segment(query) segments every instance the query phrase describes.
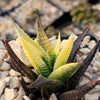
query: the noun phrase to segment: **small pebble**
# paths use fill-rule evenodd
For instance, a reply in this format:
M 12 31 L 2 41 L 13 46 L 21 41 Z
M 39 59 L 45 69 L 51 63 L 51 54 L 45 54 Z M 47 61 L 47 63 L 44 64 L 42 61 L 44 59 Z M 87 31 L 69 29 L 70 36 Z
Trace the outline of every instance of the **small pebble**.
M 92 79 L 92 75 L 90 73 L 86 72 L 84 73 L 87 78 Z
M 3 61 L 3 59 L 6 55 L 7 54 L 7 50 L 1 50 L 0 48 L 0 57 Z
M 100 77 L 100 71 L 95 74 L 99 77 Z
M 93 40 L 91 40 L 88 45 L 88 47 L 91 51 L 93 48 L 96 44 L 97 43 Z
M 0 81 L 0 97 L 2 93 L 5 88 L 5 81 Z
M 50 100 L 58 100 L 55 94 L 53 93 L 52 93 L 49 99 Z
M 9 71 L 0 71 L 0 79 L 3 79 L 7 77 L 8 75 L 9 77 Z
M 10 86 L 10 88 L 18 88 L 20 86 L 20 82 L 18 77 L 11 77 Z
M 95 93 L 89 94 L 89 93 L 84 96 L 84 100 L 100 100 L 98 98 L 100 95 L 99 93 Z
M 27 96 L 23 96 L 24 100 L 29 100 L 31 99 Z
M 83 41 L 80 47 L 82 48 L 88 45 L 88 44 L 90 40 L 90 36 L 86 36 Z
M 91 74 L 93 74 L 93 68 L 89 65 L 86 71 L 87 72 Z
M 16 89 L 12 89 L 6 88 L 5 91 L 5 99 L 3 100 L 13 100 L 17 95 L 17 90 Z
M 56 40 L 56 36 L 51 36 L 53 37 L 49 38 L 50 41 L 55 40 Z
M 31 82 L 27 77 L 23 76 L 23 78 L 26 83 L 30 83 Z
M 52 40 L 51 43 L 53 47 L 55 47 L 57 42 L 57 40 Z
M 89 53 L 91 51 L 87 48 L 81 48 L 79 51 L 85 55 Z
M 97 74 L 93 74 L 92 80 L 94 80 L 98 78 Z
M 2 41 L 0 41 L 0 49 L 6 50 L 4 49 L 6 49 Z
M 100 71 L 100 62 L 99 61 L 95 61 L 93 65 L 94 67 L 98 67 Z
M 3 93 L 0 97 L 0 100 L 4 100 L 5 95 Z
M 11 77 L 7 77 L 2 80 L 5 82 L 6 86 L 9 86 L 10 85 Z
M 19 87 L 18 96 L 24 96 L 25 94 L 25 92 L 23 88 L 22 87 L 22 86 Z
M 93 72 L 96 73 L 98 72 L 98 68 L 96 67 L 91 67 L 93 68 Z
M 87 78 L 88 77 L 82 76 L 81 80 L 80 78 L 79 86 L 81 86 L 91 81 Z
M 3 62 L 0 68 L 1 70 L 5 70 L 5 71 L 10 69 L 10 65 L 8 63 L 4 62 Z
M 12 69 L 11 69 L 9 73 L 10 73 L 10 76 L 16 77 L 17 76 L 21 76 L 21 73 L 18 72 Z

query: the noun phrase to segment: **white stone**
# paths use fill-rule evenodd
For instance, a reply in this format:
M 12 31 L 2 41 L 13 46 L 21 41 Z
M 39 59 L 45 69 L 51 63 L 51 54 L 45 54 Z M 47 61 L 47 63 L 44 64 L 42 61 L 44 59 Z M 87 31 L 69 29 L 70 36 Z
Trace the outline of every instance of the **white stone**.
M 0 60 L 0 65 L 1 65 L 3 61 L 1 57 Z
M 81 62 L 83 61 L 79 58 L 82 58 L 78 55 L 80 54 L 76 54 L 75 59 L 76 62 Z
M 88 44 L 90 40 L 90 36 L 86 36 L 83 41 L 80 47 L 82 48 L 88 45 Z
M 27 96 L 23 96 L 24 100 L 32 100 Z
M 86 77 L 84 76 L 80 79 L 79 86 L 81 86 L 91 81 Z
M 55 94 L 53 93 L 52 93 L 49 99 L 50 100 L 58 100 Z
M 0 95 L 1 95 L 5 87 L 5 82 L 4 81 L 0 81 Z
M 92 75 L 90 73 L 86 72 L 84 74 L 87 78 L 92 79 Z
M 30 83 L 32 81 L 28 80 L 30 79 L 24 76 L 23 77 L 23 78 L 26 83 Z
M 7 57 L 6 59 L 5 57 L 3 61 L 8 62 L 10 61 L 10 57 Z
M 16 40 L 10 41 L 9 43 L 11 47 L 14 51 L 16 55 L 20 58 L 20 60 L 28 66 L 32 66 L 31 65 L 24 52 L 23 49 L 22 49 L 18 39 Z
M 16 89 L 12 89 L 6 88 L 5 91 L 5 99 L 3 100 L 13 100 L 17 95 L 17 90 Z
M 84 96 L 85 100 L 100 100 L 98 98 L 100 97 L 100 93 L 94 93 L 90 94 L 87 94 Z
M 9 73 L 10 75 L 11 76 L 16 77 L 17 76 L 21 76 L 21 73 L 18 72 L 12 69 L 11 69 Z
M 4 62 L 3 62 L 0 68 L 2 70 L 9 70 L 10 69 L 10 65 L 8 63 Z
M 50 41 L 55 40 L 56 40 L 56 36 L 51 36 L 53 37 L 49 38 Z
M 5 50 L 6 49 L 2 41 L 0 41 L 0 49 L 4 49 Z
M 1 50 L 0 48 L 0 58 L 2 58 L 2 59 L 6 56 L 7 52 L 7 50 Z
M 93 74 L 93 68 L 89 65 L 86 71 L 87 72 L 91 74 Z
M 4 96 L 6 95 L 2 94 L 0 97 L 0 100 L 4 100 Z
M 93 68 L 93 72 L 96 73 L 98 72 L 98 67 L 91 67 Z
M 53 47 L 55 47 L 57 42 L 57 40 L 52 40 L 51 43 Z
M 21 85 L 18 92 L 18 96 L 24 96 L 25 94 L 25 92 L 23 88 L 22 87 Z
M 93 65 L 94 67 L 98 67 L 100 71 L 100 62 L 99 61 L 95 61 Z
M 93 48 L 96 44 L 97 43 L 93 40 L 91 40 L 88 45 L 88 47 L 90 50 L 93 49 Z
M 0 71 L 0 79 L 3 79 L 7 77 L 8 75 L 9 77 L 9 71 Z
M 22 87 L 19 87 L 18 95 L 17 96 L 14 100 L 23 100 L 23 95 L 24 97 L 25 93 Z
M 100 92 L 100 85 L 96 85 L 92 90 L 88 92 L 89 94 L 98 93 Z
M 97 59 L 95 60 L 99 61 L 100 59 L 100 52 L 97 52 L 96 55 L 96 56 Z
M 7 77 L 2 80 L 4 81 L 6 86 L 9 86 L 11 79 L 11 77 Z
M 83 61 L 87 56 L 88 55 L 84 55 L 79 58 Z
M 10 86 L 10 88 L 18 88 L 20 85 L 19 78 L 17 77 L 11 77 Z
M 86 55 L 87 54 L 91 51 L 87 48 L 82 48 L 78 50 L 80 51 L 80 52 Z
M 7 53 L 7 51 L 5 50 L 1 50 L 0 48 L 0 65 L 1 65 L 3 60 Z
M 95 74 L 99 77 L 100 77 L 100 71 Z
M 17 96 L 14 100 L 23 100 L 23 97 L 21 97 Z

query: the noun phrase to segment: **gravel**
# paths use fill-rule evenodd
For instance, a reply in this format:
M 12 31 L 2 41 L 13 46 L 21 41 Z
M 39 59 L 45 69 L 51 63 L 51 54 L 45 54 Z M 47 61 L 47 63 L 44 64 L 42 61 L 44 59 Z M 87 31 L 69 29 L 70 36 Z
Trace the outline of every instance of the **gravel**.
M 2 54 L 1 57 L 2 58 L 0 68 L 1 69 L 0 72 L 0 100 L 24 100 L 22 99 L 26 100 L 30 100 L 30 99 L 25 93 L 24 89 L 22 87 L 20 82 L 23 76 L 23 79 L 24 79 L 26 83 L 30 83 L 30 80 L 26 77 L 21 75 L 19 72 L 17 72 L 11 68 L 10 64 L 5 60 L 3 60 L 8 58 L 6 49 L 5 48 L 3 44 L 1 43 L 3 45 L 0 45 L 0 53 Z M 96 55 L 93 60 L 84 74 L 84 75 L 81 79 L 79 85 L 80 86 L 90 81 L 91 80 L 93 80 L 99 77 L 100 77 L 100 52 L 98 51 L 97 51 Z M 77 55 L 76 56 L 75 60 L 78 62 L 82 62 L 86 57 L 90 51 L 91 50 L 90 46 L 91 44 L 92 48 L 96 45 L 96 42 L 94 40 L 90 40 L 90 37 L 88 36 L 86 36 Z M 97 100 L 97 99 L 100 95 L 97 91 L 100 91 L 100 87 L 99 85 L 96 87 L 84 96 L 85 99 L 83 100 Z M 56 39 L 55 36 L 51 38 L 50 39 L 51 43 L 52 43 L 54 47 L 56 43 Z M 54 93 L 50 96 L 49 100 L 57 100 L 57 98 L 55 94 Z M 66 43 L 67 40 L 65 39 L 66 40 L 62 40 L 62 45 L 61 43 L 62 49 Z M 12 45 L 12 41 L 8 44 Z M 16 41 L 18 40 L 14 41 L 14 43 L 19 41 Z M 21 46 L 19 50 L 23 50 L 21 48 Z M 12 49 L 15 49 L 15 45 L 14 48 Z M 85 42 L 88 41 L 88 43 Z M 93 97 L 93 99 L 90 98 Z M 18 47 L 17 45 L 16 48 Z

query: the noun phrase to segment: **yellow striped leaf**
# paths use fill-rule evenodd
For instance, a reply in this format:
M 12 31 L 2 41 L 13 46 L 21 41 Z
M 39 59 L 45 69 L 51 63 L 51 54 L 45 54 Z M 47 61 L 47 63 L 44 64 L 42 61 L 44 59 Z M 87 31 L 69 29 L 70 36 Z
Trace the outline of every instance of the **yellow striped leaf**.
M 37 72 L 37 73 L 41 74 L 40 73 L 44 76 L 47 77 L 50 73 L 49 69 L 48 68 L 45 63 L 36 51 L 36 48 L 30 43 L 24 39 L 20 39 L 20 42 L 25 53 L 27 57 L 33 66 L 34 68 Z M 34 67 L 34 65 L 35 65 L 35 66 Z
M 55 70 L 49 75 L 48 79 L 62 80 L 60 81 L 65 82 L 74 75 L 80 66 L 82 64 L 76 63 L 71 63 L 63 65 L 62 66 Z
M 50 70 L 52 69 L 50 56 L 48 54 L 41 46 L 27 35 L 16 23 L 14 23 L 14 27 L 17 33 L 19 39 L 22 38 L 28 41 L 29 42 L 40 51 L 41 55 L 41 56 L 48 66 Z
M 47 51 L 50 56 L 52 56 L 54 51 L 54 49 L 51 43 L 45 33 L 42 27 L 40 22 L 38 20 L 37 25 L 37 41 L 42 47 L 43 48 Z
M 54 51 L 55 55 L 58 56 L 60 52 L 61 43 L 60 34 L 60 32 L 58 38 Z
M 67 42 L 61 51 L 55 62 L 54 66 L 54 70 L 58 68 L 60 66 L 64 65 L 67 61 L 70 54 L 73 46 L 73 42 L 74 38 L 70 38 L 70 36 Z

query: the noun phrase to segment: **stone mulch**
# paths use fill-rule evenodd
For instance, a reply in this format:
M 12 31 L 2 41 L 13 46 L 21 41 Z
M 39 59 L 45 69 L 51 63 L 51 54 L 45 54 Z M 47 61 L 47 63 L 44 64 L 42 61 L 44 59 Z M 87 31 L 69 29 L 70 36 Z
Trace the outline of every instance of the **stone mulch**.
M 29 79 L 27 77 L 23 76 L 18 72 L 17 72 L 11 68 L 11 66 L 9 62 L 9 57 L 7 56 L 7 52 L 2 42 L 0 41 L 0 72 L 0 100 L 30 100 L 30 99 L 26 94 L 23 88 L 22 89 L 21 81 L 22 77 L 24 79 L 26 83 L 30 83 Z M 79 85 L 80 86 L 86 83 L 99 77 L 100 77 L 100 54 L 99 50 L 98 50 L 93 60 L 89 66 L 83 77 L 81 79 Z M 88 54 L 92 48 L 96 45 L 96 42 L 94 40 L 90 40 L 90 36 L 86 36 L 83 41 L 80 49 L 77 55 L 76 56 L 75 60 L 78 62 L 82 62 Z M 21 48 L 20 44 L 19 44 L 18 40 L 14 40 L 9 42 L 10 45 L 14 51 L 23 62 L 29 66 L 30 66 L 30 64 L 28 60 L 27 60 L 23 51 Z M 84 100 L 98 100 L 98 99 L 100 96 L 100 86 L 98 85 L 92 90 L 84 96 Z M 53 36 L 50 40 L 53 45 L 54 47 L 57 41 L 55 36 Z M 53 93 L 50 97 L 50 99 L 48 100 L 57 100 L 57 98 L 55 94 Z M 62 49 L 67 40 L 66 39 L 62 41 L 61 47 Z M 77 36 L 76 37 L 77 39 Z

